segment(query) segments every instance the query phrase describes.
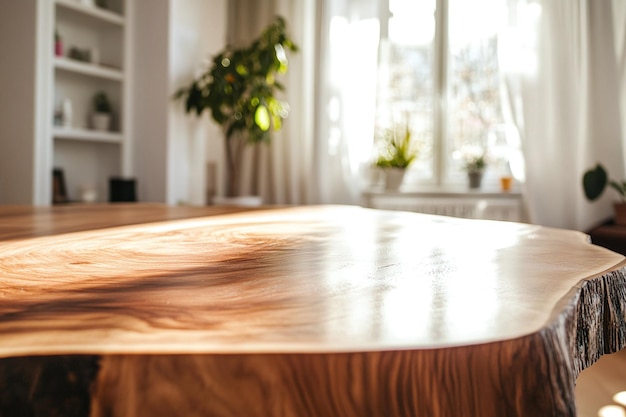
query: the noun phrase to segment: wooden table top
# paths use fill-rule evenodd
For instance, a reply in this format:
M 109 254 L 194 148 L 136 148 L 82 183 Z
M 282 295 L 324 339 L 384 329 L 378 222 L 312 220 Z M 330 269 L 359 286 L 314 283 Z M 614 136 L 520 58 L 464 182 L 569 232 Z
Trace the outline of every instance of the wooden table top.
M 158 368 L 198 367 L 219 376 L 222 383 L 211 390 L 232 408 L 197 415 L 297 416 L 306 415 L 361 415 L 375 408 L 381 415 L 482 416 L 511 415 L 576 415 L 571 406 L 575 376 L 603 354 L 620 349 L 626 342 L 624 256 L 590 244 L 584 233 L 523 224 L 453 218 L 343 206 L 276 207 L 251 210 L 210 207 L 196 208 L 138 204 L 46 207 L 0 207 L 0 357 L 69 354 L 108 355 L 98 382 L 111 402 L 119 402 L 119 380 L 109 369 L 135 368 L 135 379 L 144 377 L 155 355 L 189 355 L 192 361 Z M 297 391 L 268 400 L 264 388 L 242 409 L 242 379 L 224 375 L 241 375 L 243 365 L 277 392 Z M 320 386 L 349 390 L 347 403 L 340 403 Z M 414 381 L 446 389 L 421 391 Z M 379 379 L 388 387 L 384 393 L 370 383 Z M 136 416 L 136 410 L 102 415 Z M 311 381 L 292 380 L 300 372 Z M 224 385 L 233 389 L 224 395 Z
M 582 281 L 620 266 L 624 257 L 591 244 L 583 233 L 512 223 L 467 220 L 349 207 L 298 207 L 225 214 L 225 208 L 167 208 L 159 206 L 78 207 L 26 212 L 12 208 L 0 209 L 0 239 L 6 239 L 0 247 L 0 356 L 40 353 L 326 352 L 447 347 L 510 339 L 537 332 L 556 318 Z M 209 217 L 153 222 L 192 215 Z M 151 223 L 104 228 L 139 221 Z

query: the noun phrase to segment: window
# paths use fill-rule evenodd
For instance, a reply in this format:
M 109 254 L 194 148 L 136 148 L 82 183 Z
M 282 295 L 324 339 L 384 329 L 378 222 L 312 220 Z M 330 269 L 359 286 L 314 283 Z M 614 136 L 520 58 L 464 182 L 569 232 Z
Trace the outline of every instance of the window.
M 408 181 L 442 184 L 458 184 L 467 182 L 463 167 L 466 154 L 486 153 L 490 163 L 486 180 L 494 181 L 508 170 L 507 154 L 511 141 L 515 139 L 515 132 L 504 122 L 501 94 L 501 77 L 498 60 L 498 36 L 507 20 L 505 0 L 379 0 L 386 3 L 381 9 L 389 8 L 389 18 L 381 17 L 375 135 L 380 138 L 387 129 L 408 125 L 419 142 L 420 158 L 413 166 Z

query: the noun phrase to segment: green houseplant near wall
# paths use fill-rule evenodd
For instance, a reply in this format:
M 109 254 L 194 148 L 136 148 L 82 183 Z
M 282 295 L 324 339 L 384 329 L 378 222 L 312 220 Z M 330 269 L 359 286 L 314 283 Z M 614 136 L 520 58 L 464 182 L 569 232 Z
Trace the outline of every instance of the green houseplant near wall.
M 582 182 L 583 188 L 586 198 L 590 201 L 595 201 L 602 195 L 606 187 L 609 186 L 617 192 L 621 201 L 613 203 L 615 219 L 615 223 L 621 225 L 626 225 L 626 181 L 620 182 L 610 179 L 605 168 L 599 162 L 595 167 L 591 168 L 584 173 Z
M 407 124 L 403 134 L 398 135 L 394 128 L 385 133 L 383 146 L 374 164 L 377 167 L 383 170 L 386 190 L 395 190 L 399 188 L 403 181 L 407 169 L 414 161 L 418 157 L 418 152 L 412 139 L 412 134 L 410 129 Z
M 273 131 L 281 130 L 283 120 L 287 117 L 289 108 L 287 103 L 277 98 L 277 92 L 285 89 L 276 79 L 277 74 L 285 74 L 288 69 L 287 51 L 297 51 L 297 47 L 286 33 L 285 19 L 279 16 L 249 46 L 240 48 L 227 47 L 213 58 L 211 66 L 187 87 L 182 88 L 176 93 L 175 98 L 184 99 L 186 112 L 200 116 L 205 110 L 210 112 L 212 119 L 221 125 L 225 140 L 227 174 L 226 197 L 239 196 L 239 178 L 244 148 L 245 144 L 270 143 Z

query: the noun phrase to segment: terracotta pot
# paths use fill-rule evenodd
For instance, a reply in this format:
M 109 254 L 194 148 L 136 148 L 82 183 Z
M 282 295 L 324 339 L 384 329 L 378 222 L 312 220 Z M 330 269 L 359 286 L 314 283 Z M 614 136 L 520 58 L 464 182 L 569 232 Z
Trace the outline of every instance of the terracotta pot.
M 614 213 L 615 217 L 614 222 L 618 225 L 622 225 L 626 226 L 626 202 L 620 202 L 618 203 L 614 203 Z

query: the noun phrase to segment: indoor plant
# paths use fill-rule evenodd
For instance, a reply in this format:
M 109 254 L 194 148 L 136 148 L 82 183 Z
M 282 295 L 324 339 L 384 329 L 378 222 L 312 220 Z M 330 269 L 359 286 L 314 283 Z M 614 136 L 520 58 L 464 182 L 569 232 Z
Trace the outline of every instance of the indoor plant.
M 483 173 L 487 165 L 486 157 L 483 151 L 479 153 L 465 155 L 464 160 L 464 169 L 467 173 L 469 182 L 469 188 L 478 188 L 481 186 Z
M 297 47 L 287 35 L 285 20 L 280 16 L 261 33 L 260 37 L 247 46 L 239 48 L 228 46 L 213 58 L 210 67 L 186 87 L 181 88 L 174 97 L 184 99 L 186 112 L 200 116 L 205 110 L 209 111 L 213 120 L 221 125 L 224 134 L 227 172 L 226 196 L 230 197 L 239 195 L 238 191 L 240 167 L 245 143 L 270 143 L 271 133 L 281 129 L 282 120 L 287 117 L 289 108 L 287 103 L 277 98 L 277 90 L 284 90 L 283 86 L 276 80 L 276 75 L 287 73 L 288 64 L 286 51 L 297 51 Z
M 412 139 L 412 134 L 408 124 L 402 134 L 397 134 L 396 129 L 391 129 L 387 131 L 383 139 L 383 146 L 375 162 L 376 167 L 383 169 L 386 189 L 395 189 L 399 188 L 403 181 L 406 170 L 414 161 L 418 155 L 418 151 Z
M 104 91 L 98 91 L 93 97 L 92 127 L 96 130 L 103 131 L 107 131 L 110 129 L 112 108 L 109 99 L 107 95 Z
M 600 197 L 608 185 L 617 192 L 620 198 L 620 201 L 614 203 L 615 224 L 626 225 L 626 181 L 620 182 L 610 179 L 605 168 L 599 163 L 593 168 L 591 168 L 586 171 L 583 176 L 583 187 L 586 198 L 590 201 L 594 201 Z

